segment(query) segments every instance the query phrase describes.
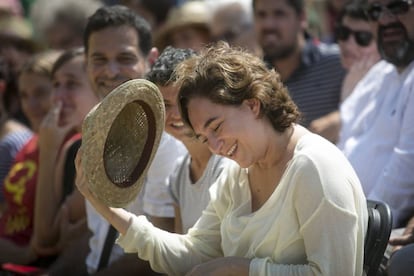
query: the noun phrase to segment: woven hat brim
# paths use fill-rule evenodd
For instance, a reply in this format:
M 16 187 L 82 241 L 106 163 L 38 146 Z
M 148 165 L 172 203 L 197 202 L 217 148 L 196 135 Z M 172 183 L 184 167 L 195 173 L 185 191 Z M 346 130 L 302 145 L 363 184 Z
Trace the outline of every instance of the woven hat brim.
M 143 185 L 149 167 L 158 148 L 164 127 L 165 110 L 162 96 L 155 84 L 143 79 L 138 79 L 125 82 L 116 88 L 88 113 L 82 127 L 82 161 L 81 165 L 88 182 L 88 186 L 94 195 L 107 205 L 114 207 L 124 207 L 135 200 Z M 109 174 L 107 157 L 108 136 L 114 133 L 121 136 L 119 144 L 115 145 L 116 150 L 109 154 L 117 155 L 115 160 L 125 160 L 125 162 L 136 162 L 132 164 L 139 169 L 131 172 L 134 176 L 132 182 L 121 185 L 115 182 L 112 175 L 118 168 L 112 168 Z M 143 150 L 134 158 L 137 153 L 132 151 L 122 142 L 129 137 L 129 133 L 135 129 L 140 129 L 139 125 L 134 125 L 134 115 L 143 115 L 149 128 L 138 135 L 141 142 L 145 145 Z M 139 105 L 136 110 L 139 114 L 127 113 L 126 119 L 122 117 L 125 122 L 120 125 L 119 118 L 130 105 L 135 106 Z M 131 115 L 131 122 L 127 119 Z M 119 173 L 123 173 L 119 167 Z

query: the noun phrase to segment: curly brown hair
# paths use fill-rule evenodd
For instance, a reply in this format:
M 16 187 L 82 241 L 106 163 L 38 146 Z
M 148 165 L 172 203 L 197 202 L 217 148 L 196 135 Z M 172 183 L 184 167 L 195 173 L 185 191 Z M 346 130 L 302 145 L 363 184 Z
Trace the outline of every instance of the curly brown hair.
M 297 107 L 291 99 L 286 88 L 281 81 L 279 74 L 274 70 L 269 70 L 260 58 L 251 54 L 244 50 L 230 47 L 227 43 L 220 42 L 207 48 L 198 55 L 187 60 L 179 64 L 176 68 L 175 73 L 176 83 L 180 88 L 178 96 L 180 111 L 183 121 L 191 127 L 188 114 L 188 103 L 191 98 L 200 97 L 206 98 L 217 104 L 239 106 L 244 100 L 256 98 L 261 102 L 261 115 L 267 117 L 271 122 L 275 130 L 283 132 L 294 123 L 299 120 L 300 114 Z

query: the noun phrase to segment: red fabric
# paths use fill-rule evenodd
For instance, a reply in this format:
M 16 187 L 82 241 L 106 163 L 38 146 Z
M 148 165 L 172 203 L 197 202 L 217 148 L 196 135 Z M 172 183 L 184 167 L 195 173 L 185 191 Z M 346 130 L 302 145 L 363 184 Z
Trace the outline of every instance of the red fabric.
M 36 185 L 37 181 L 39 157 L 38 136 L 34 135 L 16 156 L 15 161 L 4 181 L 3 190 L 6 203 L 6 209 L 0 219 L 0 237 L 8 239 L 21 246 L 28 245 L 30 241 L 33 229 L 33 222 Z M 70 137 L 67 142 L 78 140 L 81 134 L 76 134 Z
M 5 201 L 7 206 L 0 220 L 0 237 L 9 239 L 19 245 L 26 245 L 29 243 L 33 228 L 34 203 L 39 159 L 38 136 L 34 135 L 17 155 L 8 175 L 5 179 L 3 187 Z

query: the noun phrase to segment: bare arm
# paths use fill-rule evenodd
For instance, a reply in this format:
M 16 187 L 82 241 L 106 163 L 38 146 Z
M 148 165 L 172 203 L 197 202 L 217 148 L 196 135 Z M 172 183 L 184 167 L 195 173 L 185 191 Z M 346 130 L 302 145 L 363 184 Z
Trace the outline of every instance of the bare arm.
M 40 150 L 39 161 L 39 168 L 36 188 L 34 218 L 34 238 L 43 246 L 50 246 L 56 242 L 58 231 L 50 226 L 55 222 L 60 203 L 62 190 L 61 189 L 62 184 L 61 179 L 63 167 L 62 163 L 64 154 L 59 154 L 59 150 L 66 136 L 73 127 L 71 124 L 63 127 L 58 127 L 58 120 L 61 108 L 61 104 L 57 104 L 47 115 L 43 121 L 39 133 L 39 146 Z
M 339 111 L 334 111 L 326 115 L 311 122 L 310 127 L 309 125 L 309 130 L 322 136 L 333 143 L 336 143 L 338 139 L 341 125 L 341 123 Z

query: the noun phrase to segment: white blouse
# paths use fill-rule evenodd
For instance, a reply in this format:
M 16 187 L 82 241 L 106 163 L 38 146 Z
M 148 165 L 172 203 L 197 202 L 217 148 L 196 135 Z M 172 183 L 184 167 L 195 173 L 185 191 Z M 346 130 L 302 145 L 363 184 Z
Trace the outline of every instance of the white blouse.
M 173 275 L 183 275 L 199 263 L 225 256 L 237 256 L 251 259 L 249 275 L 363 275 L 363 250 L 367 219 L 366 200 L 356 174 L 344 156 L 333 144 L 314 134 L 307 134 L 301 138 L 296 146 L 294 155 L 274 192 L 259 210 L 252 212 L 247 170 L 235 165 L 227 168 L 211 191 L 211 201 L 200 219 L 185 236 L 166 232 L 152 226 L 144 216 L 133 216 L 131 224 L 125 236 L 121 236 L 117 241 L 126 252 L 137 252 L 140 258 L 149 260 L 154 270 Z

